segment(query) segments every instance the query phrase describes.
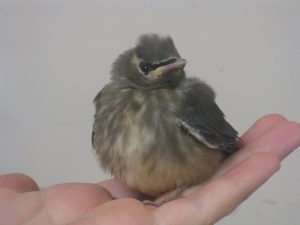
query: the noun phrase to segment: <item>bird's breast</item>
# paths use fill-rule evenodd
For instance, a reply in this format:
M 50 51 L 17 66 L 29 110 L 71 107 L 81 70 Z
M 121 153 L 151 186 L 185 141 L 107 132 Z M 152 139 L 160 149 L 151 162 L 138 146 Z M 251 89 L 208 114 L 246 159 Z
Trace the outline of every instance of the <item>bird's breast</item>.
M 177 127 L 175 114 L 177 109 L 178 101 L 176 101 L 177 96 L 173 93 L 163 92 L 153 93 L 133 92 L 130 98 L 127 99 L 127 103 L 122 110 L 122 115 L 119 122 L 120 124 L 120 131 L 117 140 L 121 145 L 122 151 L 119 145 L 117 149 L 121 151 L 121 154 L 129 159 L 136 158 L 143 159 L 147 158 L 150 154 L 155 152 L 155 148 L 158 148 L 157 143 L 164 145 L 170 135 L 170 133 L 176 127 Z
M 209 151 L 193 139 L 184 134 L 178 125 L 176 115 L 177 111 L 180 106 L 180 96 L 177 92 L 165 91 L 148 93 L 129 90 L 123 93 L 119 93 L 115 98 L 106 99 L 109 104 L 104 102 L 100 103 L 95 116 L 95 132 L 96 152 L 97 152 L 102 166 L 113 174 L 116 178 L 121 180 L 129 186 L 137 189 L 145 193 L 155 195 L 186 183 L 201 179 L 208 175 L 221 159 L 213 156 L 213 150 Z M 200 163 L 203 161 L 210 163 L 210 166 Z
M 180 96 L 175 91 L 163 90 L 143 92 L 143 91 L 130 90 L 125 89 L 114 95 L 108 93 L 101 98 L 97 105 L 95 117 L 95 125 L 94 129 L 95 135 L 96 151 L 100 157 L 101 163 L 104 168 L 109 169 L 112 173 L 116 174 L 115 165 L 124 165 L 124 169 L 129 167 L 134 164 L 135 166 L 140 162 L 142 163 L 158 154 L 164 155 L 160 150 L 174 142 L 174 130 L 178 129 L 176 121 L 176 114 L 180 100 Z

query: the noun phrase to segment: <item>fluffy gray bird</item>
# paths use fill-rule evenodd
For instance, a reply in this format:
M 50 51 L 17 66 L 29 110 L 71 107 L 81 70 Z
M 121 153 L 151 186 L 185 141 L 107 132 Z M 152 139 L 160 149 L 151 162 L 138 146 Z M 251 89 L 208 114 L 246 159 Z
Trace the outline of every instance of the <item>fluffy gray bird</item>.
M 170 190 L 181 190 L 185 187 L 203 182 L 211 176 L 225 157 L 238 150 L 237 143 L 238 135 L 235 129 L 224 119 L 224 115 L 215 102 L 215 93 L 208 85 L 196 78 L 186 78 L 184 70 L 187 61 L 181 58 L 170 36 L 164 37 L 155 34 L 145 34 L 140 37 L 136 46 L 122 53 L 112 65 L 111 80 L 97 95 L 94 100 L 96 110 L 92 135 L 92 143 L 102 167 L 110 172 L 116 179 L 121 181 L 129 187 L 149 196 L 156 197 Z

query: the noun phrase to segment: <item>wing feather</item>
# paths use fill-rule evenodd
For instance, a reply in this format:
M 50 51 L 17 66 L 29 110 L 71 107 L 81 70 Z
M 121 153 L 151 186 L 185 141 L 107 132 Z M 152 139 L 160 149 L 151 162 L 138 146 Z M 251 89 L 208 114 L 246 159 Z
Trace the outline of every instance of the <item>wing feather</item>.
M 226 152 L 233 153 L 239 149 L 237 145 L 238 133 L 225 119 L 224 114 L 215 102 L 215 96 L 213 90 L 206 84 L 194 78 L 195 79 L 189 79 L 181 86 L 179 88 L 183 95 L 182 109 L 178 117 L 179 124 L 183 129 L 199 141 L 211 148 L 219 149 Z

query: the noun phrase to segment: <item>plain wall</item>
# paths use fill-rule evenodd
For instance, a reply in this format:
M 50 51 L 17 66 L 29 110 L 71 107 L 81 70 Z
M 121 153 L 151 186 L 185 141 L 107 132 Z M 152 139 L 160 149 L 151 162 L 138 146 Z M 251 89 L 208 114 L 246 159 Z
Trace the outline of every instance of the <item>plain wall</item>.
M 229 121 L 242 133 L 258 118 L 268 113 L 279 113 L 294 121 L 300 121 L 300 108 L 299 104 L 300 90 L 300 1 L 259 0 L 249 1 L 230 0 L 224 1 L 132 1 L 31 1 L 1 0 L 0 6 L 0 173 L 22 172 L 34 177 L 42 187 L 62 182 L 96 182 L 109 177 L 103 173 L 97 163 L 91 147 L 91 133 L 94 109 L 92 101 L 97 92 L 109 81 L 110 66 L 119 53 L 134 45 L 138 36 L 146 32 L 153 32 L 171 35 L 182 57 L 188 60 L 186 70 L 189 75 L 200 77 L 212 86 L 218 94 L 217 102 L 226 114 Z M 284 224 L 298 225 L 300 208 L 300 162 L 300 154 L 297 150 L 283 162 L 281 170 L 231 215 L 217 224 L 221 225 Z

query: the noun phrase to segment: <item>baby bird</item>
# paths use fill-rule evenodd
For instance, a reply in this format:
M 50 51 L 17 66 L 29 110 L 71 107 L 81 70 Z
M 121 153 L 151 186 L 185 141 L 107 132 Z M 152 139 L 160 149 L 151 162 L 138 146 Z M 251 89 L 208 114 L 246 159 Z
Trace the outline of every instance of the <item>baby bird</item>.
M 131 48 L 120 55 L 112 65 L 111 80 L 96 96 L 94 100 L 96 111 L 94 117 L 94 123 L 92 135 L 92 145 L 103 168 L 111 173 L 114 177 L 133 189 L 148 196 L 157 197 L 168 191 L 180 190 L 191 185 L 198 184 L 208 179 L 214 172 L 222 160 L 239 149 L 237 145 L 238 135 L 237 131 L 224 119 L 224 115 L 215 102 L 215 93 L 207 84 L 196 78 L 187 78 L 184 69 L 187 61 L 180 56 L 170 36 L 160 36 L 156 34 L 145 34 L 140 37 L 135 47 Z

